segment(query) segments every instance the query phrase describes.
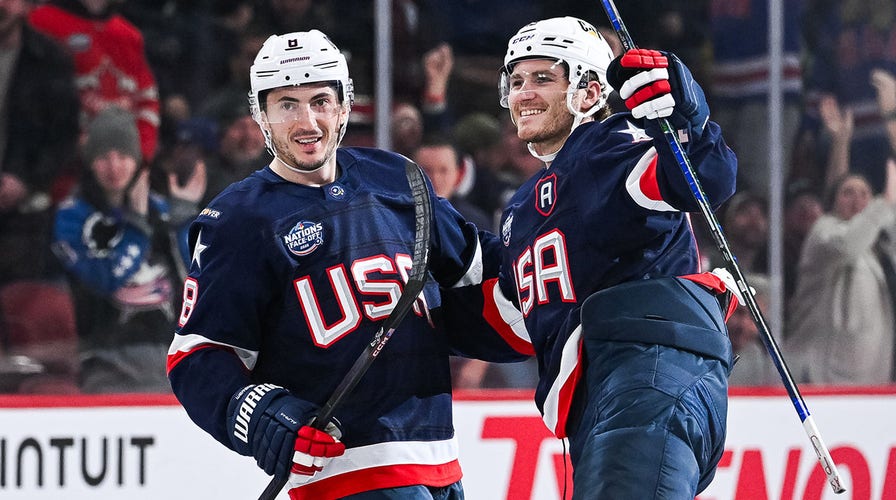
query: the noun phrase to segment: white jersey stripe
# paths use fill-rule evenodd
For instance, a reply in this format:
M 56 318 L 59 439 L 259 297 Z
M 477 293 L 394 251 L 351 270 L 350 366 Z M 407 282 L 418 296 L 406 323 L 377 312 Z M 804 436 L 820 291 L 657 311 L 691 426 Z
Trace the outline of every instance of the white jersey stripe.
M 333 477 L 370 468 L 406 464 L 429 465 L 441 465 L 457 459 L 459 447 L 456 438 L 440 441 L 398 441 L 379 443 L 371 445 L 346 449 L 345 454 L 337 460 L 330 461 L 322 471 L 315 474 L 311 481 L 307 481 L 307 476 L 303 478 L 307 484 Z
M 258 351 L 249 350 L 232 345 L 214 341 L 206 337 L 195 334 L 187 335 L 175 335 L 173 340 L 168 350 L 169 357 L 178 353 L 187 353 L 199 347 L 207 345 L 225 347 L 235 352 L 244 365 L 249 370 L 254 369 L 258 356 Z
M 559 373 L 545 399 L 544 405 L 543 419 L 546 425 L 556 436 L 561 438 L 566 437 L 565 426 L 571 405 L 574 386 L 578 381 L 578 377 L 580 373 L 580 351 L 582 332 L 582 328 L 580 324 L 571 334 L 564 345 L 562 350 Z

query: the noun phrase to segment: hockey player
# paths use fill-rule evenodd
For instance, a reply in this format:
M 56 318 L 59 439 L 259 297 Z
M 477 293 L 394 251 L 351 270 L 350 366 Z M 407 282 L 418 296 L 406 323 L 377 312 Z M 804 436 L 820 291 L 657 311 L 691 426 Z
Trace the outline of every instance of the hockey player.
M 269 165 L 226 189 L 203 210 L 191 227 L 192 263 L 185 285 L 179 327 L 169 351 L 168 370 L 174 392 L 193 420 L 222 444 L 242 455 L 253 456 L 266 474 L 288 475 L 291 500 L 347 498 L 462 499 L 461 472 L 452 421 L 448 355 L 452 346 L 467 345 L 466 354 L 486 353 L 494 361 L 520 359 L 495 332 L 460 328 L 444 329 L 437 315 L 441 297 L 439 286 L 478 289 L 484 275 L 497 275 L 500 242 L 490 234 L 481 246 L 475 225 L 467 224 L 449 204 L 433 195 L 432 242 L 428 279 L 423 293 L 384 349 L 340 407 L 326 433 L 307 425 L 326 402 L 395 305 L 412 264 L 416 212 L 405 172 L 406 158 L 383 150 L 338 147 L 349 118 L 353 90 L 345 58 L 322 32 L 315 30 L 269 37 L 251 67 L 250 105 L 274 158 Z M 475 338 L 457 341 L 451 334 L 476 333 Z
M 667 117 L 678 131 L 708 198 L 716 208 L 734 192 L 736 160 L 715 123 L 708 121 L 708 108 L 702 92 L 680 60 L 670 53 L 634 49 L 614 60 L 610 47 L 592 25 L 578 19 L 566 17 L 543 20 L 523 27 L 509 41 L 501 77 L 501 104 L 508 108 L 520 138 L 528 142 L 531 153 L 545 163 L 545 169 L 525 182 L 506 205 L 499 228 L 505 249 L 501 285 L 504 297 L 513 298 L 521 311 L 539 364 L 540 379 L 535 399 L 548 427 L 560 438 L 568 438 L 574 474 L 574 499 L 691 499 L 710 482 L 723 449 L 726 428 L 727 382 L 732 354 L 724 323 L 728 305 L 724 282 L 713 274 L 699 274 L 697 250 L 686 212 L 699 208 L 655 118 Z M 613 85 L 632 112 L 610 115 L 605 103 Z

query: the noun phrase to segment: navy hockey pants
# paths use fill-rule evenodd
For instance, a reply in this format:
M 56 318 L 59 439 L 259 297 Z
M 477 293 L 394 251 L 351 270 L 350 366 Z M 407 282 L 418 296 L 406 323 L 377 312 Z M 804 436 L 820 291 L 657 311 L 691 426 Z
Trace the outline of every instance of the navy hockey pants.
M 574 500 L 693 500 L 711 481 L 724 448 L 726 430 L 728 366 L 719 360 L 667 346 L 595 339 L 584 340 L 585 380 L 584 406 L 578 425 L 570 427 L 570 452 L 574 473 Z
M 344 497 L 343 500 L 464 500 L 464 495 L 462 485 L 460 481 L 445 487 L 429 487 L 419 485 L 370 491 Z

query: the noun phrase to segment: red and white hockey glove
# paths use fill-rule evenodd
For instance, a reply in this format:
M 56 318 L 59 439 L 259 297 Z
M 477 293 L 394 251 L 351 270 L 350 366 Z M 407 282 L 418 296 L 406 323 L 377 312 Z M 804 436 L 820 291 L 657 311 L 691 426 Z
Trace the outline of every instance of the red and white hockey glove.
M 701 133 L 709 116 L 709 110 L 702 88 L 697 84 L 688 68 L 674 54 L 648 49 L 631 49 L 612 61 L 608 68 L 607 77 L 610 84 L 617 89 L 626 106 L 635 118 L 657 119 L 668 118 L 671 124 L 679 129 L 686 129 L 692 132 Z
M 300 424 L 308 421 L 317 408 L 311 403 L 292 396 L 285 388 L 271 384 L 249 385 L 234 394 L 228 407 L 227 420 L 231 442 L 234 450 L 243 455 L 253 456 L 259 465 L 267 474 L 282 477 L 289 475 L 292 483 L 301 484 L 308 481 L 316 471 L 320 471 L 329 459 L 344 454 L 345 445 L 337 440 L 342 436 L 336 424 L 330 421 L 325 432 Z
M 290 482 L 294 484 L 300 484 L 308 481 L 315 473 L 320 472 L 327 463 L 333 458 L 343 455 L 345 451 L 345 445 L 339 441 L 341 433 L 335 423 L 331 422 L 326 426 L 326 431 L 322 431 L 309 426 L 302 426 L 298 431 L 297 438 L 294 445 L 294 451 Z
M 643 49 L 634 49 L 626 52 L 617 59 L 621 70 L 618 74 L 623 80 L 617 90 L 635 118 L 644 118 L 653 119 L 670 116 L 675 105 L 675 100 L 671 93 L 668 68 L 669 64 L 668 58 L 659 51 Z

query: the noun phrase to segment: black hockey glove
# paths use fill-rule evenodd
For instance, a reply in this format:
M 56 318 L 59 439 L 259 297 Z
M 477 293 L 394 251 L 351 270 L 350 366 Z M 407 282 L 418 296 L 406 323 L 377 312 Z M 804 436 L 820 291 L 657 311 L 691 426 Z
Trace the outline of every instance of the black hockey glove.
M 645 118 L 649 119 L 668 118 L 671 125 L 677 129 L 684 129 L 692 134 L 701 135 L 709 116 L 709 108 L 702 89 L 694 79 L 690 71 L 678 57 L 671 53 L 645 49 L 631 49 L 610 62 L 607 73 L 608 82 L 616 89 L 635 118 Z
M 284 388 L 270 384 L 248 385 L 233 395 L 227 410 L 227 420 L 231 443 L 236 451 L 242 455 L 253 456 L 258 464 L 267 474 L 282 477 L 291 472 L 310 478 L 315 472 L 320 471 L 328 459 L 343 454 L 346 446 L 337 440 L 340 433 L 334 425 L 329 425 L 325 433 L 299 423 L 308 421 L 316 409 L 312 404 L 294 397 Z

